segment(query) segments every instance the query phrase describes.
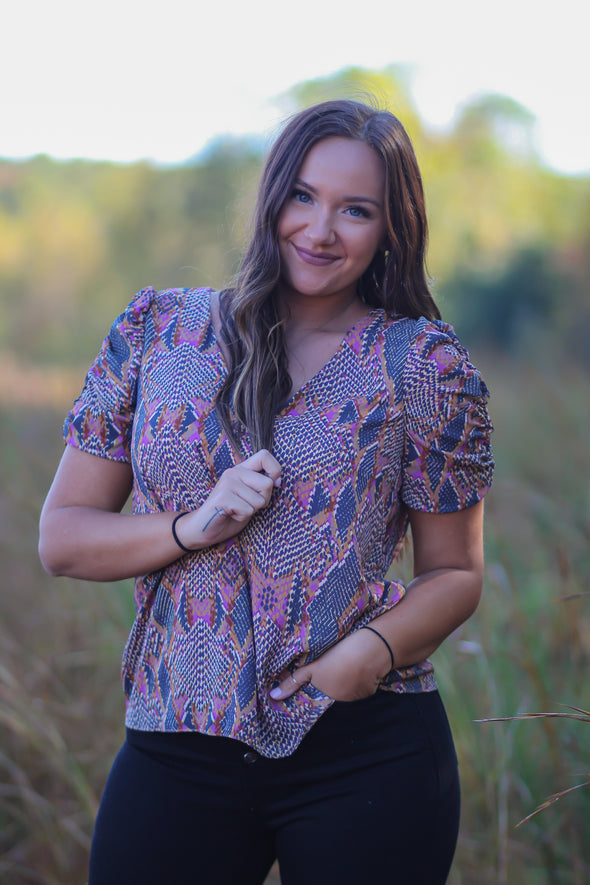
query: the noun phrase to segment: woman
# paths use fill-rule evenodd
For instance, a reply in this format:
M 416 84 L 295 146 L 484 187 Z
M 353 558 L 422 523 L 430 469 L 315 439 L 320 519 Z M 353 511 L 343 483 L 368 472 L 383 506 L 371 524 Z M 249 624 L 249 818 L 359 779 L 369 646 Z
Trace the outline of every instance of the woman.
M 396 117 L 355 102 L 334 100 L 311 108 L 292 118 L 272 149 L 263 174 L 251 242 L 234 287 L 219 294 L 209 289 L 142 291 L 116 321 L 65 424 L 66 449 L 41 517 L 40 557 L 50 573 L 104 581 L 136 576 L 136 616 L 123 659 L 127 736 L 109 777 L 97 819 L 91 859 L 90 885 L 137 882 L 261 883 L 277 856 L 283 883 L 445 883 L 456 843 L 460 793 L 454 749 L 428 657 L 476 608 L 482 584 L 482 504 L 492 473 L 485 386 L 450 328 L 442 322 L 425 280 L 426 219 L 420 174 L 409 139 Z M 385 578 L 410 523 L 416 575 L 408 586 Z M 133 489 L 133 515 L 119 512 Z

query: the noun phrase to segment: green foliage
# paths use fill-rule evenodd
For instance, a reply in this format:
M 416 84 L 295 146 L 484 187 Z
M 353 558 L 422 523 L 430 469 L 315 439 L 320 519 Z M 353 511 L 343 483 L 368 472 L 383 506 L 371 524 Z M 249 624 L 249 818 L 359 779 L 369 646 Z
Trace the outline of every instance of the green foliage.
M 23 163 L 0 161 L 0 348 L 30 363 L 83 367 L 96 349 L 109 324 L 139 288 L 207 284 L 222 286 L 232 278 L 244 243 L 262 159 L 262 140 L 220 137 L 189 164 L 161 169 L 142 162 L 127 166 L 79 161 L 61 163 L 42 156 Z M 407 70 L 393 66 L 378 72 L 352 68 L 296 87 L 278 100 L 287 114 L 317 100 L 344 95 L 361 99 L 371 96 L 400 116 L 414 140 L 424 177 L 431 230 L 429 265 L 449 317 L 460 317 L 468 334 L 498 341 L 508 308 L 509 344 L 517 341 L 527 317 L 559 318 L 554 330 L 569 351 L 573 334 L 582 353 L 585 335 L 580 329 L 588 319 L 587 245 L 590 239 L 590 180 L 564 177 L 542 168 L 534 156 L 531 114 L 507 96 L 482 96 L 464 107 L 450 133 L 430 134 L 418 116 L 410 94 Z
M 166 286 L 227 283 L 236 269 L 253 204 L 262 151 L 259 140 L 221 138 L 210 144 L 200 157 L 180 167 L 158 168 L 142 163 L 126 166 L 78 161 L 63 164 L 42 156 L 23 163 L 0 162 L 0 347 L 32 363 L 83 366 L 108 327 L 135 291 L 145 285 Z M 464 108 L 451 132 L 436 136 L 426 131 L 411 101 L 405 70 L 393 67 L 377 72 L 351 68 L 327 78 L 303 84 L 280 99 L 287 113 L 319 99 L 344 95 L 361 98 L 371 95 L 402 117 L 415 142 L 425 181 L 431 230 L 429 261 L 446 313 L 472 336 L 513 344 L 520 338 L 519 326 L 559 315 L 555 330 L 569 350 L 573 333 L 578 351 L 584 352 L 588 314 L 587 244 L 590 239 L 590 185 L 587 179 L 565 178 L 540 167 L 531 145 L 531 114 L 506 96 L 484 96 Z
M 140 287 L 151 284 L 158 287 L 207 284 L 222 285 L 233 274 L 244 237 L 242 200 L 252 198 L 261 158 L 250 146 L 228 142 L 198 164 L 159 170 L 145 163 L 128 166 L 86 162 L 58 163 L 42 156 L 24 164 L 0 163 L 0 348 L 12 350 L 30 362 L 82 366 L 97 348 L 110 323 Z
M 452 319 L 461 335 L 468 340 L 481 340 L 500 349 L 515 349 L 531 326 L 538 328 L 552 318 L 552 313 L 556 310 L 555 293 L 560 291 L 563 280 L 551 263 L 551 253 L 530 246 L 517 252 L 509 263 L 489 272 L 467 268 L 458 268 L 454 275 L 441 287 L 440 292 L 447 309 L 446 314 Z
M 284 111 L 286 116 L 318 102 L 345 98 L 364 102 L 377 107 L 386 108 L 401 119 L 411 138 L 418 142 L 423 138 L 423 126 L 416 109 L 409 90 L 409 71 L 401 65 L 391 65 L 379 71 L 370 70 L 356 67 L 345 68 L 332 75 L 301 83 L 279 97 L 278 104 Z

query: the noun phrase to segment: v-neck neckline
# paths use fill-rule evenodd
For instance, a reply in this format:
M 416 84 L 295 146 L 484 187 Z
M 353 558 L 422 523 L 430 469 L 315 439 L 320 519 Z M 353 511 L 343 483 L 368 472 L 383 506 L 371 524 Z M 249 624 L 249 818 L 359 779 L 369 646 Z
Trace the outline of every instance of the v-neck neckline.
M 384 312 L 383 308 L 373 308 L 366 314 L 354 322 L 344 334 L 335 351 L 317 371 L 312 375 L 282 403 L 278 416 L 290 408 L 294 401 L 306 392 L 308 388 L 314 385 L 340 356 L 351 336 L 354 332 L 359 331 L 361 338 L 377 318 L 383 316 Z M 207 295 L 208 319 L 210 334 L 217 349 L 219 361 L 225 375 L 229 374 L 228 366 L 214 324 L 211 297 L 214 290 L 210 288 Z

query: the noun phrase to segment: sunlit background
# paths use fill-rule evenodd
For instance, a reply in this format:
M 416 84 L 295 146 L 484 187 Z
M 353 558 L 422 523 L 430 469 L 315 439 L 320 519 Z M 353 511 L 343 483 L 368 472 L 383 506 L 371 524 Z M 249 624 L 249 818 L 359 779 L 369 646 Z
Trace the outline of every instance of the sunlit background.
M 240 3 L 199 3 L 194 0 L 171 0 L 164 4 L 150 4 L 136 0 L 105 0 L 99 4 L 69 0 L 46 3 L 23 0 L 4 12 L 0 74 L 2 83 L 0 156 L 21 156 L 44 152 L 56 157 L 86 157 L 128 161 L 149 157 L 165 163 L 186 160 L 218 133 L 268 133 L 282 117 L 276 97 L 297 83 L 353 65 L 377 69 L 394 63 L 406 67 L 410 90 L 425 124 L 438 128 L 449 127 L 461 104 L 481 92 L 503 92 L 525 106 L 536 118 L 535 140 L 540 156 L 551 166 L 567 172 L 587 171 L 590 165 L 590 128 L 587 124 L 588 84 L 587 35 L 584 3 L 578 0 L 543 5 L 527 0 L 499 0 L 489 5 L 457 0 L 441 3 L 431 0 L 403 3 L 392 0 L 366 0 L 361 4 L 320 2 L 313 0 L 284 4 L 268 0 Z
M 411 134 L 423 173 L 430 224 L 429 273 L 445 319 L 453 323 L 491 387 L 497 476 L 486 506 L 487 564 L 483 600 L 476 614 L 434 657 L 455 734 L 463 781 L 463 820 L 451 885 L 586 885 L 590 880 L 589 698 L 590 634 L 590 409 L 590 128 L 587 124 L 587 32 L 583 3 L 570 0 L 548 7 L 527 2 L 376 2 L 225 3 L 19 2 L 1 14 L 0 75 L 0 881 L 9 885 L 79 885 L 85 881 L 92 824 L 108 768 L 123 736 L 123 703 L 118 674 L 121 651 L 134 614 L 130 582 L 100 585 L 47 577 L 36 554 L 38 514 L 61 452 L 61 423 L 113 318 L 142 286 L 225 285 L 239 264 L 264 152 L 284 117 L 323 98 L 373 96 L 400 116 Z M 484 723 L 477 720 L 544 712 L 557 717 Z M 408 577 L 408 558 L 394 572 Z

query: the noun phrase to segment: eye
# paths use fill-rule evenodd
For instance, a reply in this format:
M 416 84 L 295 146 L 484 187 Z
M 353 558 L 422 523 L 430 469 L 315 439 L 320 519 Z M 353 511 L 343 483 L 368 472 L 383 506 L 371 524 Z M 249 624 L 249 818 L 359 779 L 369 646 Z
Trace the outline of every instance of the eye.
M 356 218 L 371 218 L 371 213 L 367 209 L 361 206 L 356 205 L 348 207 L 346 211 L 351 217 Z
M 292 191 L 292 198 L 297 202 L 305 204 L 310 203 L 312 199 L 311 195 L 306 191 L 297 188 Z

